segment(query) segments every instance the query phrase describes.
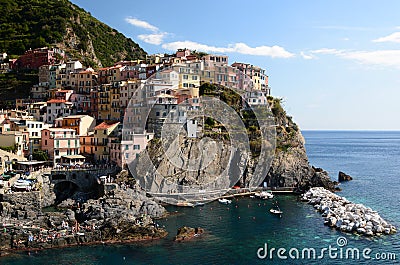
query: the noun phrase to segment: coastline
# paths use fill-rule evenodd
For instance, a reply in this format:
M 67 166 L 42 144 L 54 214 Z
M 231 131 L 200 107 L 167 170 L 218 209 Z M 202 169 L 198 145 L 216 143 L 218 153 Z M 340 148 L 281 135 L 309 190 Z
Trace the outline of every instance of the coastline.
M 24 252 L 38 251 L 54 249 L 61 249 L 75 247 L 83 246 L 102 245 L 116 245 L 114 244 L 123 245 L 133 243 L 144 242 L 148 242 L 157 241 L 162 239 L 168 236 L 168 231 L 167 233 L 166 231 L 164 236 L 156 237 L 140 238 L 136 239 L 118 240 L 106 240 L 102 241 L 82 242 L 74 244 L 69 244 L 62 246 L 54 246 L 46 248 L 42 247 L 30 248 L 29 247 L 16 249 L 10 249 L 0 250 L 0 258 L 3 257 L 11 255 L 15 253 Z

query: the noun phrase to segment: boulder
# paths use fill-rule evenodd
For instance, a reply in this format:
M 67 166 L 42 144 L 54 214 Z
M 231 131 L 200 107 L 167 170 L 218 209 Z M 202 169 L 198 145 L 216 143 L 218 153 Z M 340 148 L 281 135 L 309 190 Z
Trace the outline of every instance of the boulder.
M 174 239 L 174 241 L 184 241 L 192 239 L 204 233 L 204 229 L 199 227 L 198 228 L 194 228 L 188 227 L 185 226 L 178 229 L 177 234 Z
M 338 181 L 341 182 L 345 181 L 349 181 L 353 179 L 350 175 L 348 175 L 343 172 L 339 171 L 338 177 Z

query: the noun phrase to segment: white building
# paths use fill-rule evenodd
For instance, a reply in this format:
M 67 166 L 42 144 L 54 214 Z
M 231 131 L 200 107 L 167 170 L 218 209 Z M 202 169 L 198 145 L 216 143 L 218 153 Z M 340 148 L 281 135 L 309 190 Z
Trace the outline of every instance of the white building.
M 65 100 L 56 99 L 52 99 L 48 101 L 47 102 L 47 112 L 46 123 L 51 124 L 53 124 L 56 118 L 68 116 L 72 114 L 72 111 L 73 103 Z
M 44 123 L 44 122 L 39 121 L 25 120 L 20 120 L 19 123 L 19 130 L 22 132 L 27 132 L 29 135 L 29 145 L 30 151 L 34 152 L 39 150 L 41 147 L 41 131 L 44 129 L 48 129 L 49 125 Z

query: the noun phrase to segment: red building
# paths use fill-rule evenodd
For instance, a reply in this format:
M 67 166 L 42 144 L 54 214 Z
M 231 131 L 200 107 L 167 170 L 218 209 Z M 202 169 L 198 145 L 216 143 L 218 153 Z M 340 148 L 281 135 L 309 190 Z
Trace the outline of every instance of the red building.
M 65 52 L 57 48 L 49 48 L 45 47 L 43 48 L 38 48 L 33 50 L 31 49 L 25 52 L 25 54 L 20 56 L 18 60 L 18 67 L 20 68 L 31 69 L 38 69 L 40 66 L 45 65 L 51 65 L 55 64 L 58 60 L 56 56 L 57 53 L 61 58 L 65 58 Z

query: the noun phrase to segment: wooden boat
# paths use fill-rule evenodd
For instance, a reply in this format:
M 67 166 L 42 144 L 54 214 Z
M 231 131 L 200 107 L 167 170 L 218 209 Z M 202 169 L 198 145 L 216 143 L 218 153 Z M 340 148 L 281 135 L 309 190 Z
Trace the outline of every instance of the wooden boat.
M 189 202 L 179 202 L 175 205 L 179 206 L 184 207 L 194 207 L 194 204 Z

